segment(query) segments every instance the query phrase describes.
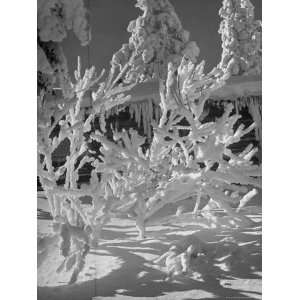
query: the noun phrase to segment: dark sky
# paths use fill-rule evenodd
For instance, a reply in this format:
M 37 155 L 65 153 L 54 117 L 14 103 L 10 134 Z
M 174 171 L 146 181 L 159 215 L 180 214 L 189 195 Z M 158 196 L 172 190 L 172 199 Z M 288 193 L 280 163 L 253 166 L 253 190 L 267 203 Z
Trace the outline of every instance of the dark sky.
M 130 36 L 126 29 L 130 21 L 137 18 L 143 12 L 139 9 L 134 7 L 136 0 L 89 0 L 90 12 L 90 20 L 92 28 L 92 39 L 89 45 L 90 65 L 95 65 L 98 74 L 102 68 L 108 68 L 112 54 L 120 48 L 122 44 L 127 42 Z M 222 5 L 222 0 L 170 0 L 174 7 L 182 23 L 183 27 L 191 33 L 190 39 L 196 41 L 200 49 L 200 59 L 206 60 L 206 72 L 213 67 L 219 62 L 221 55 L 221 40 L 218 31 L 220 20 L 218 11 Z M 63 45 L 68 61 L 71 73 L 76 67 L 77 61 L 77 55 L 81 56 L 83 68 L 87 66 L 88 47 L 81 47 L 79 42 L 71 32 Z M 261 0 L 251 0 L 255 8 L 255 14 L 256 18 L 261 20 L 262 16 L 261 5 Z

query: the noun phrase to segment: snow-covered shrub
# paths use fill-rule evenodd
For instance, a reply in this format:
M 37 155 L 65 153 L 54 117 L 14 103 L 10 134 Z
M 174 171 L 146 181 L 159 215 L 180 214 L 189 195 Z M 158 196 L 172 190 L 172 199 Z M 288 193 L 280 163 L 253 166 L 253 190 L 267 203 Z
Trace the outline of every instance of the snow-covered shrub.
M 261 74 L 261 58 L 262 54 L 261 27 L 261 21 L 255 20 L 254 11 L 254 7 L 250 1 L 251 0 L 223 0 L 223 6 L 219 12 L 220 17 L 223 19 L 220 25 L 219 32 L 222 38 L 222 45 L 223 51 L 220 66 L 223 70 L 229 71 L 231 75 L 246 75 Z
M 183 55 L 194 61 L 199 54 L 199 49 L 197 45 L 194 41 L 190 41 L 190 35 L 188 31 L 184 30 L 174 8 L 168 0 L 137 0 L 136 6 L 143 11 L 143 15 L 139 16 L 136 20 L 131 21 L 127 29 L 131 34 L 128 44 L 123 44 L 121 49 L 115 54 L 112 61 L 115 66 L 124 69 L 125 77 L 125 81 L 133 81 L 137 80 L 141 81 L 153 78 L 166 79 L 167 64 L 170 62 L 178 66 Z
M 222 85 L 229 75 L 218 74 L 216 70 L 206 76 L 203 72 L 203 62 L 196 66 L 184 58 L 177 71 L 178 75 L 170 65 L 169 72 L 165 90 L 161 93 L 162 97 L 162 118 L 154 133 L 154 141 L 151 147 L 151 152 L 157 154 L 153 156 L 158 161 L 170 154 L 173 160 L 169 165 L 170 178 L 164 185 L 163 191 L 157 193 L 147 201 L 147 209 L 146 218 L 150 217 L 154 212 L 166 203 L 182 199 L 188 194 L 199 193 L 206 195 L 213 199 L 232 216 L 240 218 L 230 207 L 231 198 L 225 195 L 226 190 L 243 194 L 239 185 L 252 185 L 260 188 L 260 169 L 252 164 L 251 159 L 256 150 L 250 145 L 238 157 L 229 150 L 230 145 L 239 141 L 242 136 L 255 128 L 254 124 L 247 128 L 241 126 L 234 131 L 234 125 L 240 116 L 231 114 L 233 107 L 228 106 L 223 116 L 215 122 L 201 123 L 199 117 L 203 110 L 204 103 L 208 99 L 210 92 Z M 181 126 L 180 121 L 184 119 L 190 124 L 186 126 Z M 174 152 L 180 154 L 180 158 L 174 158 Z
M 114 200 L 115 205 L 111 206 L 109 210 L 112 215 L 125 214 L 135 219 L 140 238 L 145 235 L 145 227 L 153 215 L 169 203 L 175 203 L 194 195 L 203 196 L 211 198 L 234 219 L 246 222 L 250 221 L 231 208 L 231 203 L 238 203 L 253 195 L 253 192 L 245 198 L 245 194 L 249 193 L 247 186 L 260 187 L 260 168 L 252 164 L 251 159 L 257 150 L 251 144 L 239 155 L 233 154 L 229 148 L 231 144 L 239 142 L 241 137 L 255 128 L 255 123 L 245 129 L 242 124 L 234 131 L 234 125 L 241 116 L 231 113 L 234 108 L 230 104 L 222 117 L 214 122 L 203 123 L 198 119 L 202 113 L 205 102 L 212 91 L 223 85 L 228 76 L 220 70 L 215 69 L 209 74 L 203 74 L 204 62 L 196 65 L 184 57 L 178 69 L 169 63 L 167 82 L 161 89 L 161 105 L 162 115 L 158 124 L 153 123 L 154 136 L 150 148 L 145 151 L 142 146 L 145 140 L 134 130 L 114 132 L 114 141 L 109 140 L 98 131 L 90 136 L 102 145 L 100 149 L 101 154 L 93 163 L 96 171 L 105 173 L 105 179 L 110 174 L 110 195 Z M 183 120 L 189 124 L 182 125 Z
M 104 73 L 97 77 L 94 67 L 86 71 L 83 77 L 81 77 L 79 63 L 79 68 L 75 73 L 75 83 L 70 82 L 70 98 L 52 99 L 45 99 L 43 94 L 38 97 L 38 174 L 42 185 L 47 195 L 52 213 L 54 217 L 62 215 L 62 209 L 61 204 L 67 198 L 71 203 L 71 208 L 75 210 L 80 216 L 85 224 L 88 224 L 87 216 L 80 207 L 79 197 L 87 195 L 94 196 L 94 191 L 90 187 L 98 184 L 98 179 L 93 175 L 91 179 L 92 183 L 96 183 L 88 186 L 78 187 L 79 171 L 85 164 L 92 161 L 88 151 L 88 134 L 91 130 L 91 125 L 96 115 L 100 115 L 102 135 L 105 131 L 105 122 L 103 115 L 105 111 L 128 100 L 130 96 L 125 96 L 124 93 L 134 85 L 120 86 L 113 83 L 114 75 L 112 70 L 105 81 L 100 83 L 98 88 L 92 93 L 91 98 L 86 96 L 88 91 L 98 83 Z M 68 152 L 65 162 L 58 167 L 54 166 L 52 160 L 53 152 L 64 142 L 68 141 Z M 86 101 L 91 101 L 91 107 L 88 116 L 85 113 L 84 105 Z M 65 178 L 64 186 L 58 186 L 57 182 L 61 177 Z
M 245 263 L 246 258 L 249 253 L 237 239 L 233 237 L 224 237 L 220 239 L 220 235 L 215 241 L 204 241 L 197 236 L 199 232 L 194 234 L 188 235 L 178 240 L 174 243 L 170 245 L 169 249 L 156 259 L 152 261 L 154 265 L 166 273 L 166 280 L 176 279 L 175 277 L 182 275 L 200 279 L 205 280 L 205 273 L 212 271 L 212 269 L 217 267 L 225 271 L 229 271 L 242 264 Z
M 69 74 L 67 64 L 60 42 L 65 39 L 69 30 L 73 30 L 83 46 L 90 41 L 90 32 L 87 20 L 87 13 L 82 0 L 63 0 L 47 1 L 39 0 L 38 5 L 37 51 L 38 59 L 38 92 L 37 113 L 38 117 L 37 132 L 38 152 L 37 158 L 39 179 L 48 201 L 51 212 L 54 219 L 53 231 L 61 237 L 60 247 L 61 253 L 65 258 L 67 269 L 76 264 L 70 283 L 74 282 L 84 265 L 84 260 L 90 246 L 97 238 L 98 226 L 97 221 L 82 204 L 80 197 L 85 196 L 92 197 L 93 210 L 97 210 L 101 206 L 99 198 L 103 184 L 99 180 L 96 173 L 92 173 L 90 185 L 84 186 L 79 186 L 79 170 L 90 162 L 92 154 L 88 152 L 89 134 L 96 116 L 100 119 L 101 132 L 105 133 L 105 125 L 104 114 L 108 110 L 127 101 L 130 96 L 123 95 L 135 84 L 121 85 L 118 81 L 119 76 L 115 68 L 111 69 L 105 80 L 100 82 L 104 72 L 97 76 L 94 66 L 81 75 L 80 59 L 78 63 L 78 68 L 75 72 L 73 80 Z M 58 165 L 53 160 L 55 152 L 59 147 L 67 150 L 65 160 Z M 76 251 L 77 255 L 75 260 L 72 251 Z M 90 107 L 89 112 L 85 110 L 86 105 Z M 64 185 L 59 184 L 63 179 Z
M 87 69 L 82 77 L 79 60 L 79 66 L 75 73 L 75 82 L 68 81 L 66 90 L 69 93 L 63 93 L 58 97 L 51 97 L 42 91 L 38 97 L 38 176 L 47 198 L 54 221 L 62 226 L 59 232 L 61 239 L 61 254 L 69 260 L 72 240 L 84 240 L 84 243 L 80 242 L 75 245 L 77 253 L 76 266 L 70 283 L 74 282 L 84 265 L 84 260 L 88 250 L 85 250 L 98 239 L 99 223 L 101 228 L 104 221 L 96 219 L 96 213 L 92 214 L 83 206 L 80 197 L 85 196 L 91 196 L 94 211 L 99 209 L 103 199 L 99 196 L 105 183 L 100 181 L 95 172 L 93 172 L 89 184 L 84 186 L 79 186 L 79 173 L 82 167 L 92 161 L 92 153 L 88 151 L 89 135 L 96 116 L 100 116 L 102 134 L 106 133 L 104 116 L 105 111 L 128 100 L 131 97 L 125 94 L 134 84 L 124 86 L 116 83 L 115 79 L 118 76 L 112 68 L 106 79 L 99 83 L 104 72 L 97 76 L 94 67 Z M 62 146 L 67 148 L 67 153 L 64 161 L 58 166 L 54 164 L 53 155 L 58 148 Z M 85 108 L 88 102 L 90 107 L 87 113 Z M 58 184 L 62 178 L 65 185 Z

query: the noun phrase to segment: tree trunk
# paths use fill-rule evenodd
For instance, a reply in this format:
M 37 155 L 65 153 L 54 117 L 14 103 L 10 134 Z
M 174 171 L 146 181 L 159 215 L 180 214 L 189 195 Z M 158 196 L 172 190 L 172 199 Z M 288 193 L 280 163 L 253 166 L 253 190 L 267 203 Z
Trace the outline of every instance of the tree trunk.
M 136 225 L 138 232 L 138 239 L 144 239 L 145 237 L 145 222 L 143 216 L 138 215 L 136 221 Z

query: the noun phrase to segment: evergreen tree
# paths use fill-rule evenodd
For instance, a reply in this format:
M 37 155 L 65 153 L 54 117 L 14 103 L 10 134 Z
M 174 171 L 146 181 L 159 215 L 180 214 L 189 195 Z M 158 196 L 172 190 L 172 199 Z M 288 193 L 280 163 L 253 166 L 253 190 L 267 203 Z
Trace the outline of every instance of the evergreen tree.
M 66 59 L 60 44 L 67 36 L 68 31 L 72 29 L 82 45 L 87 45 L 90 40 L 90 31 L 87 19 L 87 11 L 82 0 L 38 0 L 37 19 L 37 50 L 38 92 L 42 91 L 52 92 L 53 87 L 61 87 L 65 93 L 68 82 L 68 71 Z
M 121 69 L 126 66 L 126 73 L 125 80 L 130 81 L 141 81 L 153 78 L 166 79 L 168 62 L 172 62 L 177 67 L 180 63 L 182 56 L 185 56 L 195 62 L 196 58 L 199 54 L 199 49 L 195 42 L 190 41 L 190 35 L 188 31 L 184 30 L 182 25 L 173 7 L 168 0 L 137 0 L 136 6 L 143 11 L 143 15 L 139 16 L 136 20 L 131 21 L 127 29 L 131 36 L 128 43 L 123 45 L 121 49 L 113 56 L 113 64 Z
M 223 49 L 221 61 L 219 65 L 223 70 L 229 71 L 231 75 L 246 75 L 261 74 L 261 21 L 255 20 L 254 13 L 254 7 L 250 1 L 251 0 L 223 0 L 223 5 L 219 12 L 219 14 L 223 20 L 220 25 L 219 32 L 222 37 L 222 47 Z

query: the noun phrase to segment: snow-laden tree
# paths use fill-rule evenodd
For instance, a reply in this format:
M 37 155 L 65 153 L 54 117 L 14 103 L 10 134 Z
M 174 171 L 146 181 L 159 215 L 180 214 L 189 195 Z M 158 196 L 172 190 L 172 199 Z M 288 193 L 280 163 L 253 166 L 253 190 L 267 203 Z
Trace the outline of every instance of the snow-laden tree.
M 49 77 L 51 82 L 48 86 L 40 86 L 38 93 L 37 111 L 38 119 L 38 176 L 48 198 L 52 215 L 55 217 L 60 215 L 60 197 L 69 199 L 83 220 L 88 223 L 86 218 L 78 205 L 72 199 L 89 192 L 84 192 L 78 189 L 78 172 L 84 164 L 88 163 L 90 159 L 87 155 L 88 133 L 91 129 L 91 124 L 94 120 L 95 116 L 99 116 L 101 130 L 104 134 L 106 129 L 104 117 L 105 111 L 128 100 L 129 96 L 123 95 L 135 84 L 122 85 L 117 82 L 118 75 L 113 67 L 106 78 L 100 82 L 104 74 L 104 69 L 98 77 L 94 67 L 88 69 L 82 76 L 80 61 L 78 59 L 78 67 L 74 74 L 74 79 L 69 76 L 65 57 L 60 43 L 67 35 L 67 30 L 73 30 L 76 35 L 83 45 L 89 43 L 90 33 L 86 17 L 87 13 L 82 0 L 71 1 L 67 0 L 58 1 L 39 0 L 37 13 L 38 19 L 38 72 Z M 65 162 L 59 167 L 55 167 L 53 163 L 53 152 L 63 144 L 69 149 Z M 65 187 L 58 186 L 57 182 L 61 177 L 65 177 Z M 85 109 L 87 102 L 91 106 L 88 114 Z M 59 89 L 63 93 L 56 93 Z
M 42 93 L 38 97 L 38 175 L 53 217 L 53 228 L 61 237 L 61 254 L 66 257 L 65 263 L 68 264 L 69 258 L 75 265 L 76 261 L 79 267 L 74 269 L 75 275 L 71 278 L 70 282 L 76 281 L 77 276 L 84 265 L 84 258 L 91 244 L 97 240 L 99 230 L 103 221 L 97 214 L 104 205 L 105 197 L 101 196 L 106 185 L 105 180 L 99 178 L 97 173 L 93 171 L 88 185 L 80 185 L 79 178 L 79 173 L 82 167 L 93 161 L 93 153 L 89 152 L 89 136 L 96 118 L 100 121 L 101 134 L 104 135 L 106 130 L 104 116 L 106 111 L 127 101 L 130 96 L 123 95 L 135 84 L 124 86 L 115 84 L 115 76 L 112 70 L 104 80 L 100 82 L 104 72 L 97 76 L 93 67 L 85 71 L 82 77 L 80 67 L 75 72 L 75 82 L 68 81 L 68 94 L 64 93 L 60 97 L 52 99 Z M 58 167 L 54 162 L 53 154 L 60 147 L 64 147 L 67 151 L 65 159 Z M 88 209 L 82 205 L 81 197 L 90 196 L 92 200 L 92 208 Z M 89 112 L 84 108 L 87 98 L 90 102 Z M 72 245 L 78 255 L 77 260 L 71 250 Z M 63 185 L 59 184 L 60 179 L 64 181 Z
M 37 54 L 38 88 L 39 90 L 50 91 L 54 86 L 58 87 L 59 85 L 64 86 L 68 80 L 68 72 L 66 59 L 60 44 L 67 36 L 68 31 L 72 30 L 83 46 L 88 44 L 90 40 L 90 30 L 87 18 L 87 11 L 82 0 L 38 0 L 37 5 Z
M 246 75 L 261 74 L 262 41 L 261 40 L 261 21 L 255 20 L 254 11 L 254 7 L 250 1 L 251 0 L 223 0 L 223 5 L 219 12 L 219 14 L 222 19 L 219 30 L 222 38 L 222 47 L 223 49 L 221 61 L 219 66 L 225 71 L 229 71 L 231 75 Z
M 123 95 L 135 84 L 122 85 L 118 83 L 118 75 L 116 69 L 112 68 L 105 79 L 103 79 L 104 71 L 98 76 L 93 67 L 81 74 L 80 59 L 73 80 L 69 74 L 65 57 L 60 43 L 66 36 L 68 30 L 73 30 L 83 45 L 89 42 L 90 35 L 86 16 L 87 12 L 83 5 L 83 1 L 42 1 L 38 2 L 38 81 L 37 114 L 38 118 L 37 127 L 37 156 L 38 176 L 48 202 L 53 220 L 53 231 L 60 236 L 60 247 L 61 253 L 65 258 L 62 268 L 74 268 L 70 283 L 74 282 L 84 265 L 85 258 L 92 243 L 98 236 L 98 228 L 102 221 L 94 212 L 100 209 L 103 198 L 99 197 L 105 187 L 104 179 L 100 182 L 96 173 L 92 172 L 90 184 L 86 186 L 79 186 L 79 172 L 83 166 L 91 161 L 92 154 L 88 152 L 89 134 L 96 117 L 100 120 L 100 127 L 103 135 L 106 129 L 104 116 L 106 111 L 127 101 L 130 96 Z M 54 154 L 58 148 L 65 148 L 67 153 L 64 161 L 58 167 L 53 158 Z M 91 196 L 93 207 L 92 212 L 84 208 L 80 199 L 83 196 Z M 90 107 L 88 111 L 84 108 L 87 103 Z M 59 184 L 62 178 L 65 185 Z M 56 240 L 50 237 L 50 241 L 54 242 Z M 41 252 L 45 253 L 43 246 Z
M 114 142 L 109 140 L 99 133 L 92 134 L 91 138 L 96 140 L 102 144 L 101 150 L 102 155 L 93 162 L 95 169 L 113 176 L 113 180 L 110 184 L 111 188 L 111 195 L 115 204 L 109 210 L 106 214 L 117 215 L 124 214 L 134 218 L 141 238 L 145 236 L 145 226 L 150 222 L 153 215 L 169 203 L 175 203 L 195 195 L 208 197 L 212 199 L 234 219 L 246 223 L 250 223 L 248 219 L 231 208 L 231 203 L 240 203 L 240 207 L 255 194 L 248 186 L 260 187 L 260 168 L 252 164 L 251 159 L 257 150 L 251 144 L 239 155 L 233 154 L 230 149 L 231 144 L 239 142 L 240 138 L 255 128 L 254 124 L 245 129 L 243 125 L 234 130 L 234 126 L 240 116 L 230 112 L 234 109 L 230 104 L 221 118 L 214 122 L 202 123 L 199 119 L 205 103 L 211 92 L 223 85 L 229 74 L 220 75 L 216 70 L 208 74 L 203 74 L 204 62 L 194 65 L 190 60 L 183 58 L 181 64 L 177 69 L 170 63 L 168 69 L 168 74 L 165 86 L 161 90 L 161 101 L 162 115 L 158 124 L 153 123 L 154 135 L 150 148 L 145 151 L 142 146 L 145 140 L 134 131 L 114 133 Z M 187 125 L 181 124 L 183 119 Z
M 120 79 L 125 82 L 129 82 L 138 81 L 138 82 L 157 81 L 159 85 L 163 86 L 167 76 L 167 67 L 169 62 L 173 63 L 175 67 L 179 66 L 182 57 L 185 56 L 195 63 L 200 51 L 196 43 L 190 40 L 190 33 L 184 29 L 178 16 L 169 0 L 137 0 L 136 7 L 140 8 L 143 12 L 137 19 L 130 22 L 127 30 L 131 33 L 128 43 L 122 45 L 121 49 L 115 53 L 112 59 L 112 65 L 119 70 L 122 75 Z M 129 112 L 143 132 L 147 135 L 147 142 L 150 142 L 152 137 L 152 128 L 151 123 L 153 118 L 158 119 L 161 111 L 157 102 L 158 99 L 151 99 L 151 97 L 147 97 L 139 103 L 129 103 Z
M 173 62 L 177 67 L 180 63 L 182 56 L 188 57 L 194 61 L 199 54 L 199 49 L 197 45 L 194 41 L 190 41 L 190 35 L 188 31 L 184 30 L 182 25 L 171 3 L 167 0 L 137 0 L 136 6 L 143 11 L 143 15 L 139 16 L 136 20 L 131 21 L 127 29 L 131 34 L 128 44 L 123 44 L 122 48 L 115 54 L 112 61 L 114 65 L 124 71 L 124 80 L 132 82 L 137 80 L 141 81 L 153 78 L 160 79 L 166 79 L 168 62 Z
M 195 65 L 184 57 L 177 71 L 171 64 L 168 70 L 168 77 L 165 89 L 161 91 L 162 111 L 162 117 L 154 135 L 154 142 L 151 149 L 160 158 L 165 157 L 169 149 L 173 152 L 174 146 L 180 158 L 172 162 L 172 178 L 167 182 L 163 192 L 157 194 L 148 200 L 146 218 L 148 218 L 156 211 L 166 203 L 185 198 L 189 194 L 205 195 L 212 199 L 232 217 L 248 222 L 243 216 L 237 214 L 230 206 L 230 202 L 241 201 L 248 190 L 244 187 L 249 185 L 260 188 L 261 183 L 260 179 L 261 173 L 260 168 L 252 164 L 251 159 L 257 150 L 251 144 L 238 156 L 233 154 L 229 148 L 231 144 L 239 142 L 240 138 L 255 128 L 255 123 L 245 129 L 243 125 L 234 130 L 234 126 L 240 116 L 236 114 L 231 114 L 234 106 L 228 105 L 222 117 L 214 122 L 202 123 L 199 119 L 203 111 L 204 105 L 211 92 L 222 86 L 230 75 L 216 69 L 206 75 L 203 72 L 204 62 Z M 180 121 L 184 119 L 190 125 L 182 126 Z M 161 146 L 161 142 L 167 144 L 164 150 Z

